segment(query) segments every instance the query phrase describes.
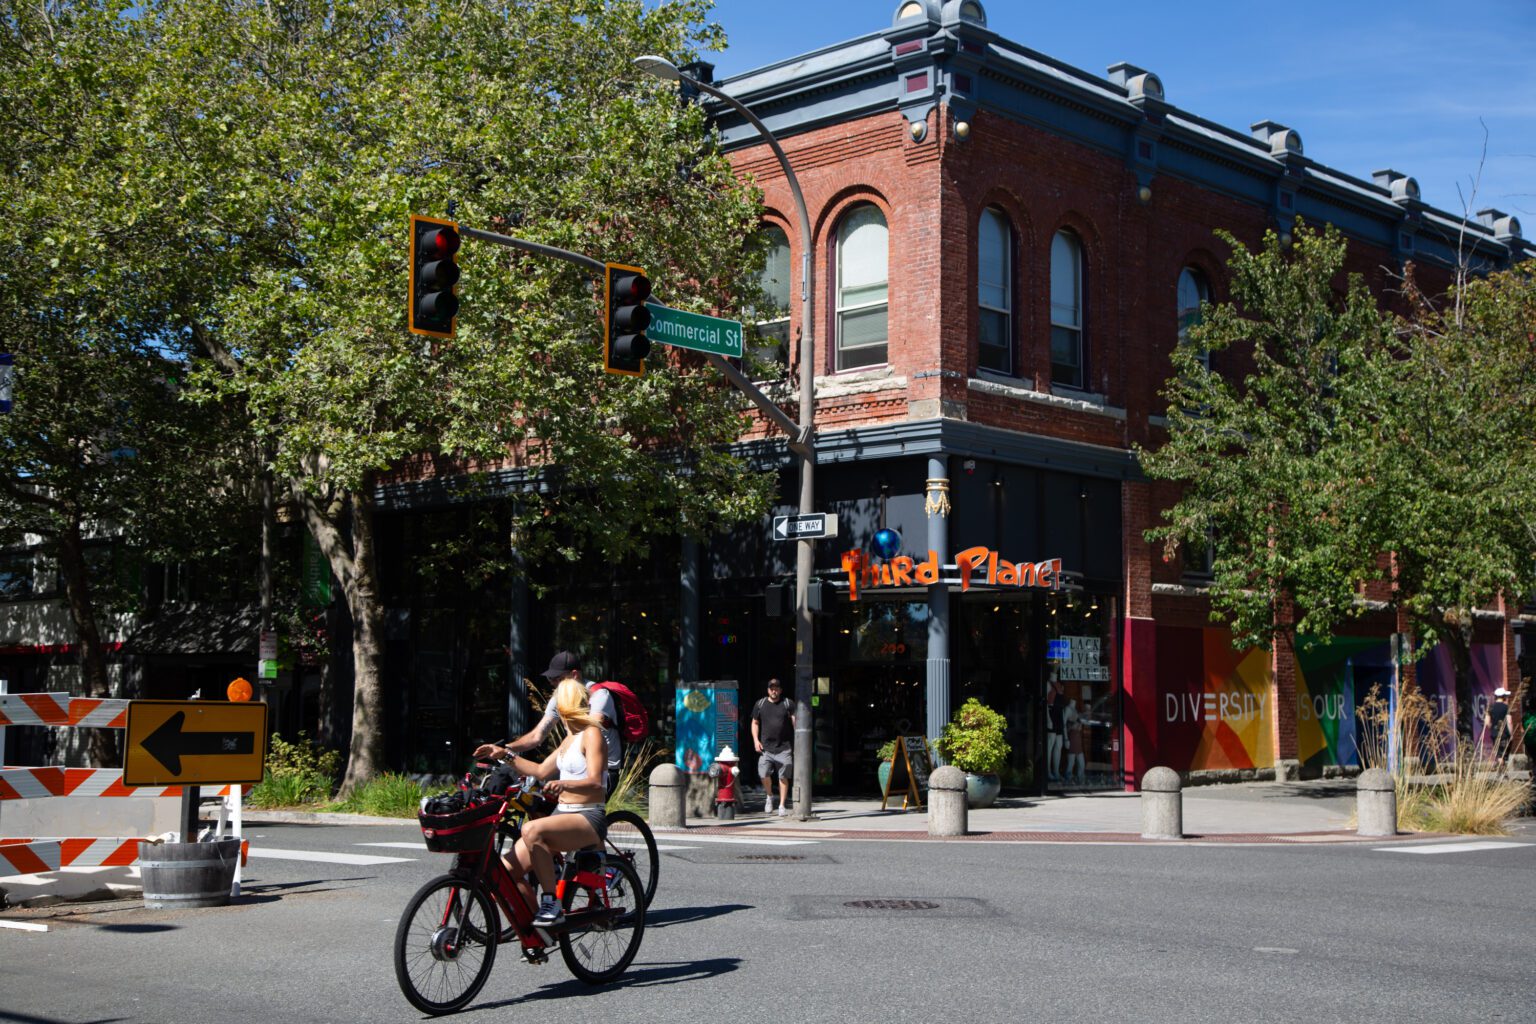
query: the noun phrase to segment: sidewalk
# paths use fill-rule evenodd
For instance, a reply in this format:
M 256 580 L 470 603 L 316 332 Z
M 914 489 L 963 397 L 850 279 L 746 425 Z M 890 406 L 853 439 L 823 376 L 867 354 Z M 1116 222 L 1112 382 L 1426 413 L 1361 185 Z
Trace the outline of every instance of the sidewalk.
M 1350 824 L 1355 810 L 1355 780 L 1321 780 L 1289 783 L 1259 782 L 1192 787 L 1182 791 L 1185 841 L 1244 842 L 1321 842 L 1358 840 Z M 1053 796 L 1000 798 L 992 807 L 968 811 L 968 835 L 942 841 L 1141 842 L 1141 794 L 1110 791 Z M 926 809 L 900 810 L 899 801 L 882 810 L 878 799 L 832 798 L 816 802 L 810 822 L 779 816 L 762 813 L 760 803 L 751 800 L 737 819 L 689 818 L 689 829 L 713 834 L 750 833 L 816 834 L 817 838 L 928 839 Z

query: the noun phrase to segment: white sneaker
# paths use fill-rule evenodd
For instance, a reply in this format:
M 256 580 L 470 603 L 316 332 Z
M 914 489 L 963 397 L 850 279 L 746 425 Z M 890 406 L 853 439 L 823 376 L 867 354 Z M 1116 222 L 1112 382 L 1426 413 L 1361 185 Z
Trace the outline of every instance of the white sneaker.
M 774 810 L 774 802 L 771 795 L 765 798 L 764 809 L 765 813 L 772 813 Z
M 780 805 L 777 811 L 777 817 L 787 817 L 787 809 L 784 805 Z
M 539 909 L 532 922 L 535 927 L 552 927 L 563 923 L 564 919 L 563 910 L 557 900 L 551 895 L 546 894 L 542 897 Z

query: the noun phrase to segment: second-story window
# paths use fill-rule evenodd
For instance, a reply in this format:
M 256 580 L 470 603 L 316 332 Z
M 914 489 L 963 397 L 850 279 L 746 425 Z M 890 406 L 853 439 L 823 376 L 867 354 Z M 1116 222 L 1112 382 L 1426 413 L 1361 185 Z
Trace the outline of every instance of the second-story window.
M 873 205 L 860 205 L 842 221 L 837 240 L 836 328 L 836 369 L 840 371 L 882 364 L 887 361 L 888 323 L 888 231 L 884 216 Z
M 1178 342 L 1182 345 L 1187 343 L 1189 330 L 1200 322 L 1202 303 L 1209 301 L 1210 293 L 1204 274 L 1194 268 L 1186 267 L 1180 273 L 1177 286 L 1178 324 Z M 1209 350 L 1201 349 L 1199 356 L 1201 363 L 1209 370 Z
M 982 212 L 978 230 L 978 364 L 980 368 L 1007 374 L 1013 374 L 1012 286 L 1012 229 L 1004 214 L 996 208 L 988 208 Z
M 769 224 L 760 229 L 767 242 L 766 261 L 758 283 L 763 295 L 763 305 L 750 311 L 759 339 L 753 353 L 756 358 L 758 374 L 771 373 L 777 366 L 781 371 L 788 363 L 791 256 L 787 234 L 776 225 Z
M 1051 250 L 1051 382 L 1075 388 L 1084 388 L 1086 380 L 1083 333 L 1082 268 L 1082 251 L 1080 242 L 1076 235 L 1068 231 L 1060 231 L 1053 238 Z

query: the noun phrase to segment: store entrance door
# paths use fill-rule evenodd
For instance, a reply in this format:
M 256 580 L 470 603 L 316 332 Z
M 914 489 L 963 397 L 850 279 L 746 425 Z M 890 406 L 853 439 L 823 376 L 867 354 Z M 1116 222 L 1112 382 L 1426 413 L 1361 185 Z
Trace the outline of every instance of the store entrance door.
M 877 751 L 884 742 L 899 735 L 923 735 L 925 725 L 924 664 L 889 664 L 841 665 L 830 681 L 835 708 L 832 789 L 840 794 L 868 797 L 879 793 Z

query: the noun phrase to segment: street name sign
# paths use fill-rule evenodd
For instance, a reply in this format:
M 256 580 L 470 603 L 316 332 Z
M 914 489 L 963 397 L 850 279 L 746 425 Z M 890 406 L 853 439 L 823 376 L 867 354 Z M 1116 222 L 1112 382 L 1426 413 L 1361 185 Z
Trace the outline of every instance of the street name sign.
M 267 744 L 268 706 L 263 702 L 182 701 L 132 700 L 128 707 L 122 784 L 131 786 L 256 784 L 262 781 Z
M 740 322 L 693 313 L 652 303 L 647 307 L 652 317 L 645 333 L 651 341 L 700 352 L 735 358 L 743 356 L 743 328 Z
M 832 538 L 838 537 L 838 518 L 836 514 L 821 513 L 774 517 L 772 535 L 775 540 L 790 540 Z

